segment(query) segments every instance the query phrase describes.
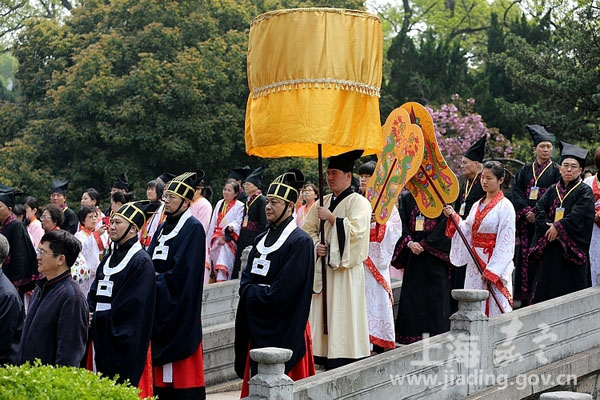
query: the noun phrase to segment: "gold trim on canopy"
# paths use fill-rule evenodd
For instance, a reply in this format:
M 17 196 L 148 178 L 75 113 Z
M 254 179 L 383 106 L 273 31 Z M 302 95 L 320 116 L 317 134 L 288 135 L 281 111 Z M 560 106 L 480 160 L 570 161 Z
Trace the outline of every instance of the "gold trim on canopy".
M 383 55 L 381 22 L 378 17 L 361 11 L 324 8 L 273 11 L 252 20 L 248 53 L 248 77 L 250 92 L 246 113 L 246 149 L 248 154 L 263 157 L 316 157 L 316 144 L 323 144 L 323 156 L 327 157 L 355 149 L 364 149 L 366 154 L 381 152 L 382 139 L 378 97 L 380 93 Z

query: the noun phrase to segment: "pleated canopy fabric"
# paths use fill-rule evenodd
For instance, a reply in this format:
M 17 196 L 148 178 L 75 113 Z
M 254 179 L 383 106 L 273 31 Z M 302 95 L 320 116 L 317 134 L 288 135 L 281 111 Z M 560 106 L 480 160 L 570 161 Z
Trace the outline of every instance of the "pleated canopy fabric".
M 323 156 L 327 157 L 355 149 L 365 149 L 365 155 L 380 152 L 383 145 L 379 108 L 379 97 L 382 75 L 382 33 L 381 22 L 377 16 L 360 11 L 325 8 L 307 8 L 275 11 L 260 15 L 251 22 L 247 67 L 250 93 L 247 104 L 245 134 L 247 154 L 266 158 L 289 157 L 317 157 L 317 144 L 322 144 Z

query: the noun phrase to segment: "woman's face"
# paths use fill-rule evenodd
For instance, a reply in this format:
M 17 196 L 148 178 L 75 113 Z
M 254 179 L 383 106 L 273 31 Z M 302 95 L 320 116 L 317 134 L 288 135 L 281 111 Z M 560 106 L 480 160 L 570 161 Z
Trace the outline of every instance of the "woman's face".
M 159 200 L 157 195 L 156 188 L 154 187 L 149 187 L 146 189 L 146 193 L 147 199 L 151 201 L 151 202 L 155 202 Z
M 34 220 L 37 216 L 36 215 L 38 210 L 37 209 L 33 209 L 28 205 L 26 203 L 25 208 L 26 214 L 26 218 L 30 221 Z
M 481 179 L 481 184 L 484 191 L 488 193 L 494 193 L 500 190 L 500 187 L 504 180 L 504 178 L 498 179 L 493 173 L 491 169 L 484 168 L 482 172 Z
M 111 208 L 112 214 L 114 214 L 119 210 L 122 205 L 122 203 L 118 202 L 114 202 L 111 198 Z
M 56 223 L 52 221 L 49 211 L 45 210 L 42 214 L 40 218 L 41 223 L 44 230 L 46 232 L 52 231 L 56 226 Z
M 223 189 L 223 197 L 224 199 L 227 203 L 233 200 L 234 199 L 236 194 L 231 184 L 226 184 Z
M 311 186 L 307 186 L 302 189 L 301 194 L 302 200 L 303 200 L 305 204 L 311 204 L 315 201 L 316 195 L 316 194 Z
M 96 201 L 91 199 L 91 197 L 87 194 L 89 193 L 83 193 L 80 202 L 82 207 L 85 206 L 91 207 L 95 207 L 96 205 Z
M 97 221 L 97 217 L 96 212 L 90 212 L 92 213 L 88 213 L 84 221 L 84 227 L 89 230 L 94 230 L 96 226 Z

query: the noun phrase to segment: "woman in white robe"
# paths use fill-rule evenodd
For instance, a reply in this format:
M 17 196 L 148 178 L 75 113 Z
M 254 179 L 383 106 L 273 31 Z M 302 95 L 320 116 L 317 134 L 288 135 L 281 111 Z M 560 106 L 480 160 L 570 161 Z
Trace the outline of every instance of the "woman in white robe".
M 371 223 L 369 250 L 369 256 L 364 263 L 365 269 L 365 291 L 367 307 L 367 313 L 369 328 L 369 338 L 371 345 L 386 349 L 395 349 L 395 329 L 393 307 L 394 301 L 391 288 L 390 265 L 396 243 L 402 234 L 402 223 L 397 208 L 393 207 L 391 216 L 385 225 L 380 225 L 374 222 Z
M 466 220 L 461 221 L 451 206 L 445 206 L 444 215 L 457 221 L 467 240 L 470 244 L 483 271 L 483 277 L 451 221 L 447 222 L 447 235 L 452 238 L 450 260 L 453 265 L 467 265 L 464 289 L 473 289 L 492 290 L 499 305 L 492 295 L 482 304 L 482 311 L 489 317 L 498 315 L 512 310 L 513 303 L 512 292 L 512 273 L 514 269 L 513 261 L 515 242 L 515 211 L 511 202 L 504 197 L 501 186 L 504 181 L 505 172 L 502 164 L 496 161 L 489 161 L 484 166 L 481 181 L 482 187 L 486 193 L 485 197 L 475 202 Z
M 368 258 L 364 261 L 365 273 L 365 290 L 369 335 L 372 350 L 379 352 L 385 349 L 395 349 L 395 330 L 393 306 L 394 302 L 391 286 L 390 265 L 396 244 L 402 233 L 402 222 L 397 208 L 393 207 L 390 217 L 384 226 L 372 221 L 370 225 L 370 234 Z M 359 171 L 361 192 L 365 193 L 367 184 L 373 173 L 376 165 L 375 161 L 370 161 L 360 166 Z
M 210 224 L 207 235 L 207 241 L 206 245 L 207 249 L 206 268 L 204 279 L 204 285 L 208 284 L 212 280 L 218 282 L 230 280 L 237 249 L 237 240 L 240 232 L 243 216 L 244 208 L 244 204 L 236 199 L 239 192 L 239 184 L 234 180 L 230 179 L 225 184 L 223 190 L 223 199 L 217 202 L 212 215 Z
M 101 226 L 100 230 L 96 230 L 97 220 L 97 211 L 95 207 L 84 206 L 78 213 L 80 228 L 74 235 L 76 239 L 78 239 L 82 246 L 80 254 L 85 260 L 85 264 L 89 270 L 89 277 L 86 279 L 81 279 L 80 286 L 86 296 L 96 276 L 97 268 L 101 260 L 105 250 L 109 247 L 109 238 L 106 232 L 106 226 Z

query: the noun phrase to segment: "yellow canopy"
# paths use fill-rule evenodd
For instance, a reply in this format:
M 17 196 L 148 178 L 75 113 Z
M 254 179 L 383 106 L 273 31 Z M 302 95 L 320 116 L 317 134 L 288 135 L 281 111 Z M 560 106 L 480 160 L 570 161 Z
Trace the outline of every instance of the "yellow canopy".
M 322 144 L 324 157 L 335 155 L 354 149 L 364 149 L 366 154 L 380 152 L 383 146 L 379 109 L 379 97 L 382 75 L 382 30 L 379 18 L 366 12 L 325 8 L 312 8 L 273 11 L 259 16 L 251 22 L 247 67 L 250 94 L 247 102 L 245 136 L 247 154 L 271 158 L 294 156 L 301 157 L 317 157 L 317 144 Z

